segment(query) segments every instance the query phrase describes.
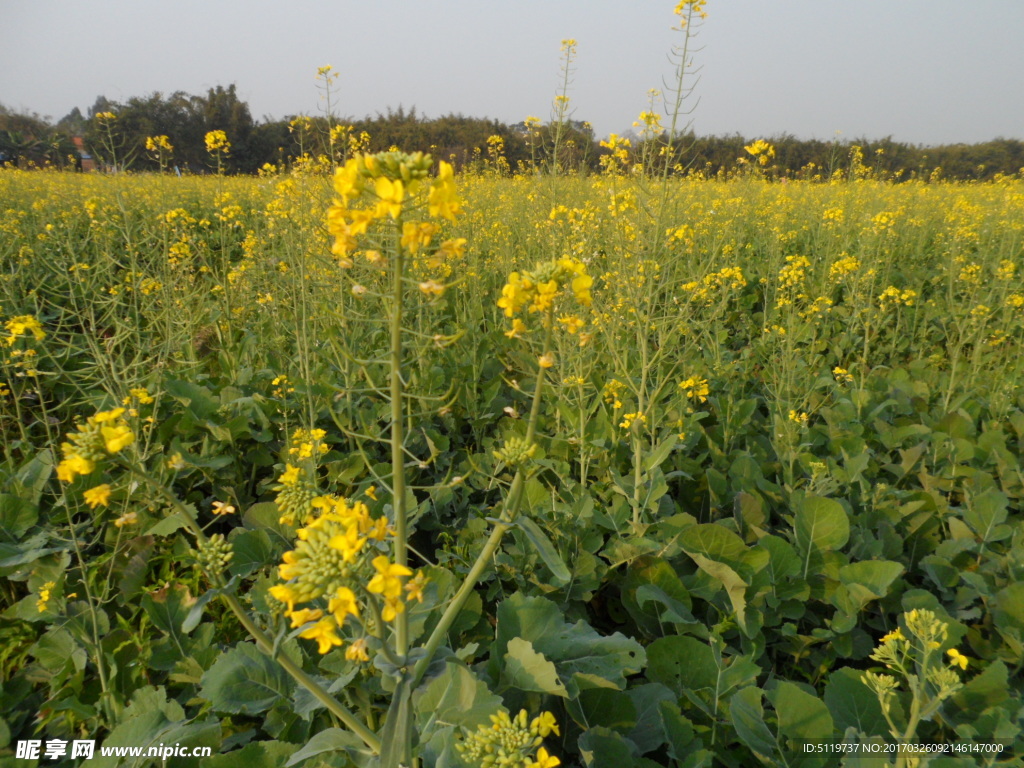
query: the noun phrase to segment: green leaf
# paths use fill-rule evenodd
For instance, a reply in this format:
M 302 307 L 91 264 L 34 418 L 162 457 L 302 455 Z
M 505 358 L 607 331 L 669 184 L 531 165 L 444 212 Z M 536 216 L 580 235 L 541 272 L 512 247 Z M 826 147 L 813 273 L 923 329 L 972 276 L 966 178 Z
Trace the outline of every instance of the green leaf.
M 708 643 L 689 636 L 671 636 L 657 639 L 647 647 L 648 662 L 646 676 L 648 680 L 665 685 L 679 697 L 683 695 L 684 690 L 696 691 L 706 689 L 714 689 L 718 675 L 718 669 L 712 649 Z
M 678 442 L 678 438 L 676 434 L 672 434 L 664 440 L 649 454 L 645 458 L 643 462 L 643 472 L 649 472 L 662 464 L 670 454 Z
M 963 513 L 964 520 L 981 539 L 985 543 L 997 541 L 1007 538 L 1012 534 L 1012 529 L 1004 524 L 1007 518 L 1008 497 L 995 488 L 990 488 L 980 494 L 967 496 L 967 506 Z
M 603 726 L 627 736 L 637 723 L 637 714 L 634 697 L 625 692 L 613 689 L 601 688 L 581 691 L 579 698 L 566 702 L 566 709 L 581 727 Z
M 556 584 L 565 586 L 571 579 L 571 574 L 555 547 L 541 528 L 528 515 L 523 515 L 518 519 L 517 524 L 537 551 L 543 561 L 550 571 Z
M 200 695 L 210 701 L 214 710 L 236 714 L 256 714 L 267 710 L 278 701 L 290 697 L 293 681 L 282 668 L 254 645 L 249 643 L 241 643 L 223 654 L 203 676 Z
M 380 761 L 380 768 L 401 768 L 412 765 L 411 740 L 413 735 L 412 726 L 413 717 L 411 700 L 410 679 L 404 675 L 391 695 L 391 702 L 380 737 L 381 744 Z
M 505 655 L 502 679 L 506 684 L 522 690 L 549 694 L 566 698 L 568 694 L 565 686 L 559 678 L 555 665 L 542 654 L 536 652 L 531 642 L 518 638 L 513 638 L 508 643 Z
M 738 736 L 743 743 L 764 761 L 770 760 L 775 754 L 777 749 L 774 735 L 764 723 L 762 701 L 763 691 L 759 688 L 751 686 L 736 692 L 730 699 L 730 717 Z
M 780 733 L 789 738 L 804 741 L 822 741 L 833 738 L 834 733 L 834 722 L 825 703 L 816 697 L 806 692 L 796 685 L 783 680 L 769 696 L 776 711 Z
M 502 699 L 490 691 L 484 682 L 480 680 L 466 666 L 450 660 L 446 665 L 445 671 L 413 693 L 413 703 L 420 734 L 427 739 L 437 723 L 457 725 L 472 730 L 481 725 L 489 725 L 491 714 L 495 714 L 502 708 Z
M 888 737 L 888 728 L 877 695 L 861 681 L 862 670 L 845 667 L 831 672 L 824 693 L 824 702 L 833 718 L 836 727 L 841 733 L 852 727 L 859 733 L 868 736 Z
M 534 652 L 542 655 L 555 665 L 560 680 L 565 686 L 569 696 L 575 697 L 581 688 L 606 687 L 626 688 L 626 677 L 642 670 L 646 660 L 643 646 L 619 633 L 603 637 L 582 620 L 571 626 L 564 621 L 560 608 L 552 601 L 539 597 L 525 597 L 519 592 L 502 602 L 498 609 L 498 629 L 490 669 L 492 680 L 500 677 L 499 665 L 504 658 L 511 640 L 518 638 L 529 642 Z
M 905 570 L 903 565 L 894 561 L 876 560 L 868 560 L 846 565 L 840 568 L 838 574 L 842 585 L 834 596 L 833 604 L 850 615 L 854 615 L 870 602 L 887 596 L 892 584 Z
M 190 594 L 186 586 L 180 585 L 173 587 L 167 585 L 161 589 L 143 596 L 140 603 L 154 625 L 172 637 L 175 643 L 182 647 L 186 641 L 182 627 L 196 601 Z
M 214 415 L 218 409 L 219 405 L 209 390 L 192 382 L 181 380 L 169 380 L 164 383 L 164 389 L 167 394 L 186 407 L 192 416 L 199 421 L 203 421 Z
M 12 543 L 17 541 L 38 521 L 38 509 L 36 505 L 11 494 L 3 493 L 0 496 L 0 537 L 4 540 Z
M 248 744 L 244 747 L 224 754 L 216 754 L 202 759 L 203 768 L 280 768 L 297 751 L 297 745 L 280 741 L 256 741 Z
M 233 556 L 229 566 L 229 573 L 233 576 L 244 577 L 276 560 L 276 554 L 268 533 L 264 530 L 242 530 L 236 528 L 229 540 L 232 546 Z
M 595 726 L 584 731 L 578 740 L 579 749 L 585 765 L 589 768 L 622 768 L 634 765 L 634 759 L 637 755 L 637 749 L 630 741 L 618 733 L 602 726 Z
M 151 536 L 167 536 L 182 528 L 188 527 L 188 523 L 180 514 L 175 512 L 160 520 L 148 529 L 144 535 Z
M 850 528 L 848 515 L 840 503 L 832 499 L 809 495 L 802 498 L 795 516 L 795 531 L 796 545 L 802 557 L 802 572 L 804 579 L 811 575 L 812 562 L 817 567 L 823 567 L 823 554 L 845 546 L 849 538 Z
M 665 742 L 665 738 L 660 707 L 662 701 L 676 704 L 677 696 L 665 686 L 655 683 L 648 683 L 631 687 L 624 693 L 630 697 L 634 706 L 636 724 L 627 735 L 632 742 L 636 744 L 641 754 L 645 754 L 658 748 Z
M 352 732 L 338 728 L 328 728 L 313 735 L 302 748 L 292 754 L 288 761 L 284 763 L 285 768 L 297 765 L 310 758 L 327 753 L 355 750 L 361 750 L 365 746 L 359 737 Z

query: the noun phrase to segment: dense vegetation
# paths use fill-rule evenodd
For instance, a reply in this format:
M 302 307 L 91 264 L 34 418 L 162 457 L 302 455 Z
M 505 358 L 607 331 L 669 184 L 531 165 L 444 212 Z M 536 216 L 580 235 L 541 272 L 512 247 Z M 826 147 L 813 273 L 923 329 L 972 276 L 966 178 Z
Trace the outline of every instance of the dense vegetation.
M 457 177 L 461 214 L 444 177 L 429 171 L 412 197 L 383 159 L 352 166 L 331 191 L 317 161 L 253 177 L 0 171 L 3 340 L 2 401 L 0 740 L 97 738 L 102 744 L 210 744 L 209 766 L 365 765 L 374 740 L 408 724 L 425 765 L 483 765 L 492 714 L 504 739 L 526 738 L 511 765 L 666 765 L 839 765 L 836 755 L 801 756 L 804 743 L 998 744 L 1001 752 L 951 755 L 932 765 L 1009 764 L 1022 751 L 1024 358 L 1024 185 L 1017 177 L 977 184 L 890 181 L 858 160 L 829 183 L 772 181 L 770 166 L 749 165 L 728 179 L 666 179 L 626 173 L 509 176 L 495 153 L 482 171 Z M 310 577 L 295 564 L 327 508 L 317 498 L 386 525 L 408 513 L 408 604 L 388 592 L 407 577 L 385 560 L 360 594 L 362 612 L 322 626 L 325 597 L 289 604 Z M 415 688 L 388 650 L 392 625 L 405 620 L 412 666 L 475 560 L 483 568 Z M 293 674 L 294 667 L 370 730 L 365 740 Z M 392 437 L 399 422 L 406 491 L 397 495 Z M 395 364 L 406 392 L 395 414 Z

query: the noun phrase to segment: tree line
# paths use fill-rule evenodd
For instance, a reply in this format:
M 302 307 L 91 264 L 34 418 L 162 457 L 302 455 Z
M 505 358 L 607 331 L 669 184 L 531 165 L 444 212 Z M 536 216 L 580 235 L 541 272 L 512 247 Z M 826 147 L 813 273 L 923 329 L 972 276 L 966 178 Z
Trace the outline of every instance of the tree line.
M 210 88 L 205 95 L 156 93 L 116 103 L 100 95 L 84 116 L 77 107 L 55 123 L 37 114 L 14 111 L 0 104 L 0 163 L 28 167 L 81 167 L 81 150 L 94 158 L 100 168 L 141 171 L 176 170 L 192 173 L 210 172 L 214 167 L 204 138 L 212 131 L 224 131 L 231 146 L 218 166 L 231 173 L 254 173 L 267 164 L 280 167 L 328 156 L 329 163 L 342 161 L 352 151 L 381 151 L 394 147 L 407 151 L 426 150 L 463 168 L 489 169 L 498 172 L 551 169 L 552 157 L 557 157 L 559 170 L 596 171 L 608 166 L 609 150 L 584 121 L 570 121 L 558 126 L 533 119 L 514 124 L 457 114 L 428 118 L 401 107 L 359 119 L 301 115 L 256 121 L 232 85 Z M 1024 141 L 1001 138 L 982 143 L 924 146 L 895 141 L 891 137 L 878 140 L 824 141 L 786 135 L 767 138 L 775 151 L 770 163 L 760 170 L 777 178 L 833 178 L 838 172 L 846 177 L 868 175 L 895 180 L 937 176 L 957 180 L 989 180 L 998 174 L 1011 175 L 1024 170 Z M 676 173 L 730 174 L 752 160 L 745 149 L 751 140 L 739 134 L 720 136 L 674 136 L 669 153 L 662 151 L 667 142 L 664 134 L 643 139 L 633 136 L 620 168 L 636 167 L 643 158 L 657 158 Z

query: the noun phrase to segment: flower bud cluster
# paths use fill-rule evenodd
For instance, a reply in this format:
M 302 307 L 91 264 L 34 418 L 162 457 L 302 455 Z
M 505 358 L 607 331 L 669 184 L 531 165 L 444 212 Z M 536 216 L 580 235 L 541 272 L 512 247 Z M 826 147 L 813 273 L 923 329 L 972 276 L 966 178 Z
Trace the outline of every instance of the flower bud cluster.
M 560 760 L 548 754 L 545 748 L 541 747 L 544 738 L 551 733 L 560 734 L 553 714 L 545 712 L 528 723 L 528 713 L 524 708 L 513 718 L 505 710 L 491 716 L 491 726 L 481 725 L 455 747 L 467 761 L 482 768 L 552 768 L 560 764 Z
M 510 467 L 517 467 L 528 462 L 536 454 L 537 444 L 526 441 L 526 438 L 518 437 L 512 437 L 507 440 L 502 448 L 493 452 L 494 457 L 499 461 L 504 463 Z
M 221 574 L 227 569 L 233 557 L 233 549 L 231 544 L 226 540 L 222 534 L 217 533 L 212 535 L 204 541 L 198 543 L 194 556 L 201 569 L 210 576 Z

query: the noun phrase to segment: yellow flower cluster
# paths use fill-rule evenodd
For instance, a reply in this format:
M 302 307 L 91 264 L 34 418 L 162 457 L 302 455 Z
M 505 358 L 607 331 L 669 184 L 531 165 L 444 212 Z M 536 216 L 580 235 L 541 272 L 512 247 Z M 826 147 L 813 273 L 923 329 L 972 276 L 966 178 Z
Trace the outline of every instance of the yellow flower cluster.
M 169 137 L 165 135 L 147 137 L 145 143 L 145 147 L 147 151 L 158 153 L 161 151 L 169 152 L 173 150 L 173 146 L 170 142 Z
M 530 721 L 524 708 L 513 718 L 505 710 L 491 716 L 491 726 L 482 725 L 456 745 L 456 749 L 471 764 L 486 768 L 554 768 L 562 763 L 558 758 L 551 755 L 541 746 L 543 739 L 552 733 L 560 735 L 559 727 L 553 714 L 547 711 Z
M 20 316 L 16 316 L 5 322 L 4 326 L 8 334 L 3 342 L 8 346 L 12 346 L 22 336 L 31 334 L 37 342 L 44 339 L 46 334 L 42 327 L 41 323 L 32 315 L 24 315 Z
M 537 264 L 534 270 L 527 272 L 511 272 L 497 305 L 504 310 L 506 317 L 512 318 L 526 306 L 529 312 L 546 313 L 552 309 L 560 292 L 570 293 L 579 305 L 589 307 L 592 302 L 591 288 L 593 284 L 593 278 L 587 274 L 585 265 L 577 259 L 565 258 Z M 561 322 L 573 334 L 585 323 L 575 316 L 566 316 Z
M 316 429 L 308 430 L 300 428 L 293 432 L 288 450 L 289 455 L 300 459 L 309 459 L 327 453 L 331 447 L 323 441 L 327 433 L 322 429 Z
M 710 304 L 719 298 L 727 296 L 730 291 L 738 292 L 747 286 L 747 281 L 740 267 L 726 267 L 719 271 L 711 273 L 705 276 L 699 283 L 695 281 L 686 283 L 682 286 L 683 290 L 690 294 L 692 300 L 705 304 Z
M 679 387 L 686 395 L 688 399 L 694 399 L 702 403 L 706 401 L 709 394 L 709 385 L 707 380 L 697 376 L 692 376 L 679 383 Z
M 903 291 L 893 286 L 888 286 L 878 297 L 879 304 L 883 307 L 888 305 L 897 306 L 912 306 L 918 294 L 916 291 L 909 289 Z
M 211 154 L 219 153 L 228 154 L 231 146 L 224 130 L 214 130 L 205 134 L 205 144 L 207 152 Z
M 769 143 L 761 138 L 749 145 L 745 146 L 744 149 L 748 154 L 755 158 L 760 165 L 765 166 L 776 154 L 775 148 Z
M 57 476 L 62 482 L 71 483 L 78 475 L 88 475 L 95 469 L 96 463 L 111 455 L 116 454 L 135 440 L 135 434 L 122 417 L 126 408 L 120 407 L 109 411 L 100 412 L 88 418 L 85 425 L 79 425 L 76 432 L 68 434 L 68 442 L 63 443 L 61 447 L 64 457 L 57 467 Z M 93 489 L 93 495 L 86 501 L 93 507 L 100 503 L 105 504 L 110 491 L 108 486 L 106 495 L 98 493 L 99 489 Z
M 295 629 L 311 624 L 298 636 L 316 640 L 321 655 L 344 643 L 339 633 L 349 615 L 367 627 L 371 619 L 365 615 L 367 606 L 373 618 L 388 622 L 404 611 L 408 600 L 421 600 L 425 581 L 422 572 L 409 581 L 403 581 L 414 574 L 410 568 L 391 562 L 386 554 L 377 554 L 393 531 L 384 517 L 372 518 L 366 504 L 332 496 L 319 496 L 311 503 L 318 513 L 307 525 L 299 530 L 295 549 L 285 553 L 278 571 L 285 583 L 270 587 L 269 593 L 286 606 L 285 612 Z M 366 641 L 352 645 L 346 654 L 350 659 L 367 660 Z M 301 603 L 313 603 L 308 607 L 296 608 Z M 381 627 L 377 626 L 373 633 L 380 635 Z

